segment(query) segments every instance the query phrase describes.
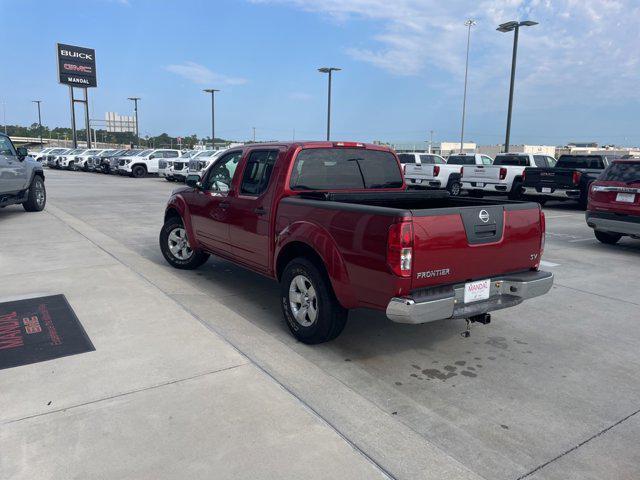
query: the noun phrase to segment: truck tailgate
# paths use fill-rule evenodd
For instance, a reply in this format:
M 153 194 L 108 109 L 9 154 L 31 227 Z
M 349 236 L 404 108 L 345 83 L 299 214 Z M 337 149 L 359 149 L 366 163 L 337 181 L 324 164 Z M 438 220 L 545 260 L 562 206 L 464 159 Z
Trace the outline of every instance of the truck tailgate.
M 462 181 L 466 183 L 470 182 L 475 183 L 498 183 L 500 171 L 500 167 L 477 165 L 465 165 L 463 170 Z
M 538 268 L 540 257 L 542 228 L 540 206 L 535 203 L 513 203 L 515 204 L 459 207 L 413 211 L 414 244 L 412 290 L 438 285 L 458 283 L 489 278 L 504 274 Z
M 553 189 L 558 188 L 575 188 L 576 186 L 573 181 L 573 176 L 574 170 L 570 169 L 556 168 L 527 168 L 525 171 L 525 179 L 522 186 L 536 187 L 538 191 L 542 191 L 542 188 L 549 188 Z
M 434 164 L 405 164 L 405 178 L 428 179 L 434 179 Z

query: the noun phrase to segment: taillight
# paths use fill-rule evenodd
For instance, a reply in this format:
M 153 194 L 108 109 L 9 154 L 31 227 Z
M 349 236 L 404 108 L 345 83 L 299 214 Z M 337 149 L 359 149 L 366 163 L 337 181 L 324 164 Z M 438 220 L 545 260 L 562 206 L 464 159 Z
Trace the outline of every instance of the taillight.
M 440 166 L 436 165 L 434 165 L 433 173 L 434 177 L 437 177 L 439 175 L 440 171 Z
M 393 273 L 402 277 L 410 277 L 412 267 L 413 227 L 411 222 L 402 221 L 404 222 L 394 223 L 389 229 L 387 247 L 387 262 Z
M 580 183 L 581 175 L 582 175 L 581 172 L 577 171 L 574 171 L 573 173 L 572 180 L 574 185 L 578 185 Z
M 504 180 L 506 177 L 507 173 L 507 169 L 503 167 L 501 167 L 499 173 L 499 178 L 500 180 Z

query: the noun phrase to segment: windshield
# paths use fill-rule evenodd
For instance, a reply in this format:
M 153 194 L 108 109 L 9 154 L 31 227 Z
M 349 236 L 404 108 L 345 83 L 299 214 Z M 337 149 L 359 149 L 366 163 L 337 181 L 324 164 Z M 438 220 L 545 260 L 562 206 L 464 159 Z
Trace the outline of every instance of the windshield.
M 453 156 L 449 156 L 447 160 L 447 164 L 460 165 L 474 165 L 475 163 L 475 156 L 455 155 Z
M 330 190 L 353 189 L 393 188 L 400 188 L 403 184 L 401 173 L 394 155 L 387 151 L 368 150 L 359 148 L 314 148 L 303 150 L 298 154 L 292 171 L 290 185 L 293 190 Z
M 67 150 L 63 148 L 59 148 L 57 149 L 53 149 L 47 153 L 51 154 L 58 154 L 62 153 L 66 151 Z
M 140 157 L 146 156 L 150 154 L 155 150 L 151 149 L 146 149 L 148 150 L 144 150 L 141 152 L 136 154 L 136 156 L 142 156 Z
M 600 176 L 599 180 L 610 181 L 614 181 L 634 183 L 640 183 L 640 162 L 614 162 Z
M 75 149 L 68 153 L 73 154 L 79 154 L 83 152 L 85 150 L 83 149 Z
M 213 155 L 217 152 L 213 150 L 208 150 L 206 151 L 202 151 L 198 153 L 193 157 L 196 158 L 202 158 L 214 156 Z
M 133 149 L 135 150 L 128 150 L 121 156 L 132 156 L 137 155 L 142 151 L 138 149 Z
M 88 150 L 82 155 L 94 155 L 101 151 L 99 150 Z
M 492 165 L 513 166 L 528 166 L 528 156 L 508 155 L 497 155 Z
M 573 169 L 577 168 L 592 169 L 600 169 L 604 167 L 603 157 L 599 156 L 575 155 L 561 155 L 556 164 L 556 168 L 569 168 Z

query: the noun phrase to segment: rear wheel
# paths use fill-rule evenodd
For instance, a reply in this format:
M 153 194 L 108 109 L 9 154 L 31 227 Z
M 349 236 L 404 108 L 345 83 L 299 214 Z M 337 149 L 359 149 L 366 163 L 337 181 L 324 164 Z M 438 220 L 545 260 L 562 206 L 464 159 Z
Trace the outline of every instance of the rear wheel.
M 594 230 L 595 237 L 601 242 L 605 244 L 609 244 L 612 245 L 617 243 L 621 239 L 622 235 L 617 233 Z
M 197 268 L 206 262 L 209 256 L 207 253 L 195 250 L 190 245 L 187 234 L 181 219 L 174 217 L 167 220 L 160 231 L 159 241 L 162 254 L 169 264 L 176 268 L 189 270 Z
M 447 188 L 451 196 L 459 196 L 461 192 L 461 184 L 456 181 L 452 181 L 454 182 L 450 182 L 450 184 Z
M 307 344 L 317 344 L 329 341 L 337 337 L 345 327 L 348 315 L 348 311 L 340 305 L 325 274 L 306 258 L 299 257 L 293 260 L 286 266 L 281 278 L 281 304 L 284 317 L 291 332 L 296 339 Z
M 145 176 L 146 176 L 147 172 L 146 168 L 142 165 L 138 165 L 133 167 L 132 172 L 132 176 L 135 178 L 141 178 Z
M 34 212 L 41 211 L 45 208 L 46 202 L 46 191 L 43 178 L 39 176 L 35 176 L 29 188 L 27 201 L 22 204 L 26 212 Z
M 514 181 L 512 187 L 511 191 L 509 193 L 508 198 L 511 200 L 521 200 L 522 198 L 522 182 L 520 181 Z

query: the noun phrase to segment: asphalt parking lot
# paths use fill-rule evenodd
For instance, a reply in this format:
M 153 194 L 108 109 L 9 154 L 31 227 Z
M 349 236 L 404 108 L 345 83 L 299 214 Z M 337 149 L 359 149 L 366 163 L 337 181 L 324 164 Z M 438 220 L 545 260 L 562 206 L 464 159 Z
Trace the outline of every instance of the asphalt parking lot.
M 547 239 L 543 267 L 557 276 L 550 294 L 493 315 L 491 325 L 473 327 L 470 339 L 461 338 L 464 321 L 447 321 L 415 326 L 394 324 L 377 312 L 353 311 L 344 333 L 331 343 L 311 347 L 294 341 L 282 320 L 276 283 L 216 258 L 196 271 L 177 271 L 167 265 L 156 245 L 166 199 L 176 185 L 157 178 L 135 179 L 94 174 L 47 170 L 48 206 L 42 214 L 25 214 L 20 206 L 0 209 L 0 282 L 0 300 L 39 293 L 65 293 L 95 343 L 97 352 L 0 371 L 0 466 L 14 478 L 70 478 L 107 472 L 105 478 L 165 478 L 188 464 L 193 478 L 200 478 L 214 464 L 221 478 L 346 478 L 627 479 L 640 478 L 640 346 L 638 280 L 640 276 L 640 241 L 624 238 L 617 246 L 600 245 L 584 222 L 584 213 L 573 206 L 550 203 L 546 205 Z M 146 427 L 153 439 L 141 446 L 140 430 Z M 232 442 L 247 445 L 245 462 Z M 230 411 L 223 404 L 226 395 L 239 407 Z M 286 456 L 291 462 L 273 462 L 277 456 Z M 154 412 L 176 411 L 169 417 Z M 302 467 L 315 468 L 315 477 Z

